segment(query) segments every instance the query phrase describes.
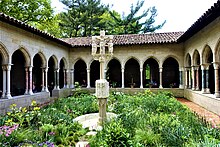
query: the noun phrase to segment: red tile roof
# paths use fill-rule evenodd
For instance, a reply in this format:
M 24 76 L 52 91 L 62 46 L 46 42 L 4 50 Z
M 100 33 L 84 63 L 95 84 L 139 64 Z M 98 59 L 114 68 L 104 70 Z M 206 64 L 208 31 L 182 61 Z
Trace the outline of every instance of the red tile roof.
M 7 15 L 1 12 L 0 13 L 0 21 L 2 21 L 17 27 L 30 32 L 34 34 L 38 35 L 47 39 L 58 43 L 68 47 L 71 47 L 72 45 L 67 43 L 60 39 L 55 37 L 55 36 L 50 35 L 50 34 L 40 30 L 23 22 Z
M 118 35 L 114 35 L 113 40 L 113 44 L 116 45 L 125 45 L 150 44 L 157 44 L 172 43 L 176 43 L 178 38 L 185 32 L 169 32 L 167 33 L 159 33 L 141 34 L 136 34 Z M 71 44 L 76 47 L 77 46 L 91 46 L 91 37 L 77 37 L 73 38 L 63 38 L 63 40 Z
M 173 43 L 177 43 L 184 42 L 206 26 L 220 16 L 220 0 L 218 0 L 215 4 L 198 19 L 185 33 L 181 32 L 158 33 L 142 34 L 137 34 L 119 35 L 115 35 L 113 41 L 114 45 L 122 45 L 143 44 L 154 44 Z M 81 37 L 60 39 L 53 36 L 47 33 L 33 27 L 24 23 L 24 22 L 18 20 L 5 14 L 0 12 L 0 21 L 2 21 L 22 29 L 45 38 L 49 40 L 53 41 L 68 47 L 85 46 L 91 46 L 91 37 Z

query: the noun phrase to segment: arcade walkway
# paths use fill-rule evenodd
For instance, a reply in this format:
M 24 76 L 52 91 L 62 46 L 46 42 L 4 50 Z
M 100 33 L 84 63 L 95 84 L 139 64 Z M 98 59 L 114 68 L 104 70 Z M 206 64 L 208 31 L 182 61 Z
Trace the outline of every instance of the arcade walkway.
M 198 114 L 199 116 L 203 117 L 212 124 L 213 127 L 217 127 L 217 125 L 220 129 L 220 114 L 216 115 L 218 114 L 213 113 L 198 105 L 186 99 L 182 98 L 177 98 L 177 100 L 188 107 L 194 112 Z

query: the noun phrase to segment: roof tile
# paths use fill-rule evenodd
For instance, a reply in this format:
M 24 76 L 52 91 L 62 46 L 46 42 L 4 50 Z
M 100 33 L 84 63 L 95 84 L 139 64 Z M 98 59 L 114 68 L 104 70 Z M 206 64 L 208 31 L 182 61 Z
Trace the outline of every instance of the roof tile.
M 168 32 L 166 33 L 159 33 L 141 34 L 136 34 L 118 35 L 114 35 L 113 40 L 113 44 L 116 45 L 125 45 L 150 44 L 155 44 L 172 43 L 176 43 L 178 38 L 185 32 Z M 65 41 L 70 44 L 71 44 L 76 47 L 77 46 L 91 46 L 91 41 L 92 43 L 91 37 L 77 37 L 73 38 L 63 38 L 61 39 Z

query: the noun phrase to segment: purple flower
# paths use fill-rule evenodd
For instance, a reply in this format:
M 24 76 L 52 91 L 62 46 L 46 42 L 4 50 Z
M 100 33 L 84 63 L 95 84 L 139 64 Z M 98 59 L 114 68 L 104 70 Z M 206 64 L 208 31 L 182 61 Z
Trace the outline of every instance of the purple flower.
M 51 135 L 55 135 L 55 132 L 50 132 L 47 134 Z

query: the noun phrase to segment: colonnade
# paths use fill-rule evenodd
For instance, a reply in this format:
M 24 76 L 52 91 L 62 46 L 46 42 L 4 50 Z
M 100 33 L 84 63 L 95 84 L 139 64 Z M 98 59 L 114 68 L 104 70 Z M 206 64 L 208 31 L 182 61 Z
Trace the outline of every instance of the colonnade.
M 219 62 L 211 62 L 213 63 L 208 63 L 194 66 L 190 67 L 185 67 L 185 88 L 187 89 L 191 89 L 194 91 L 201 91 L 202 94 L 210 94 L 210 87 L 211 85 L 214 86 L 214 90 L 213 95 L 214 93 L 215 97 L 220 97 L 219 90 Z M 210 66 L 213 65 L 214 69 L 214 74 L 212 75 L 210 75 Z M 214 82 L 212 83 L 210 83 L 210 76 L 213 76 Z M 201 68 L 201 74 L 199 74 L 200 70 Z M 200 80 L 201 77 L 201 81 Z M 201 83 L 201 86 L 200 84 Z

